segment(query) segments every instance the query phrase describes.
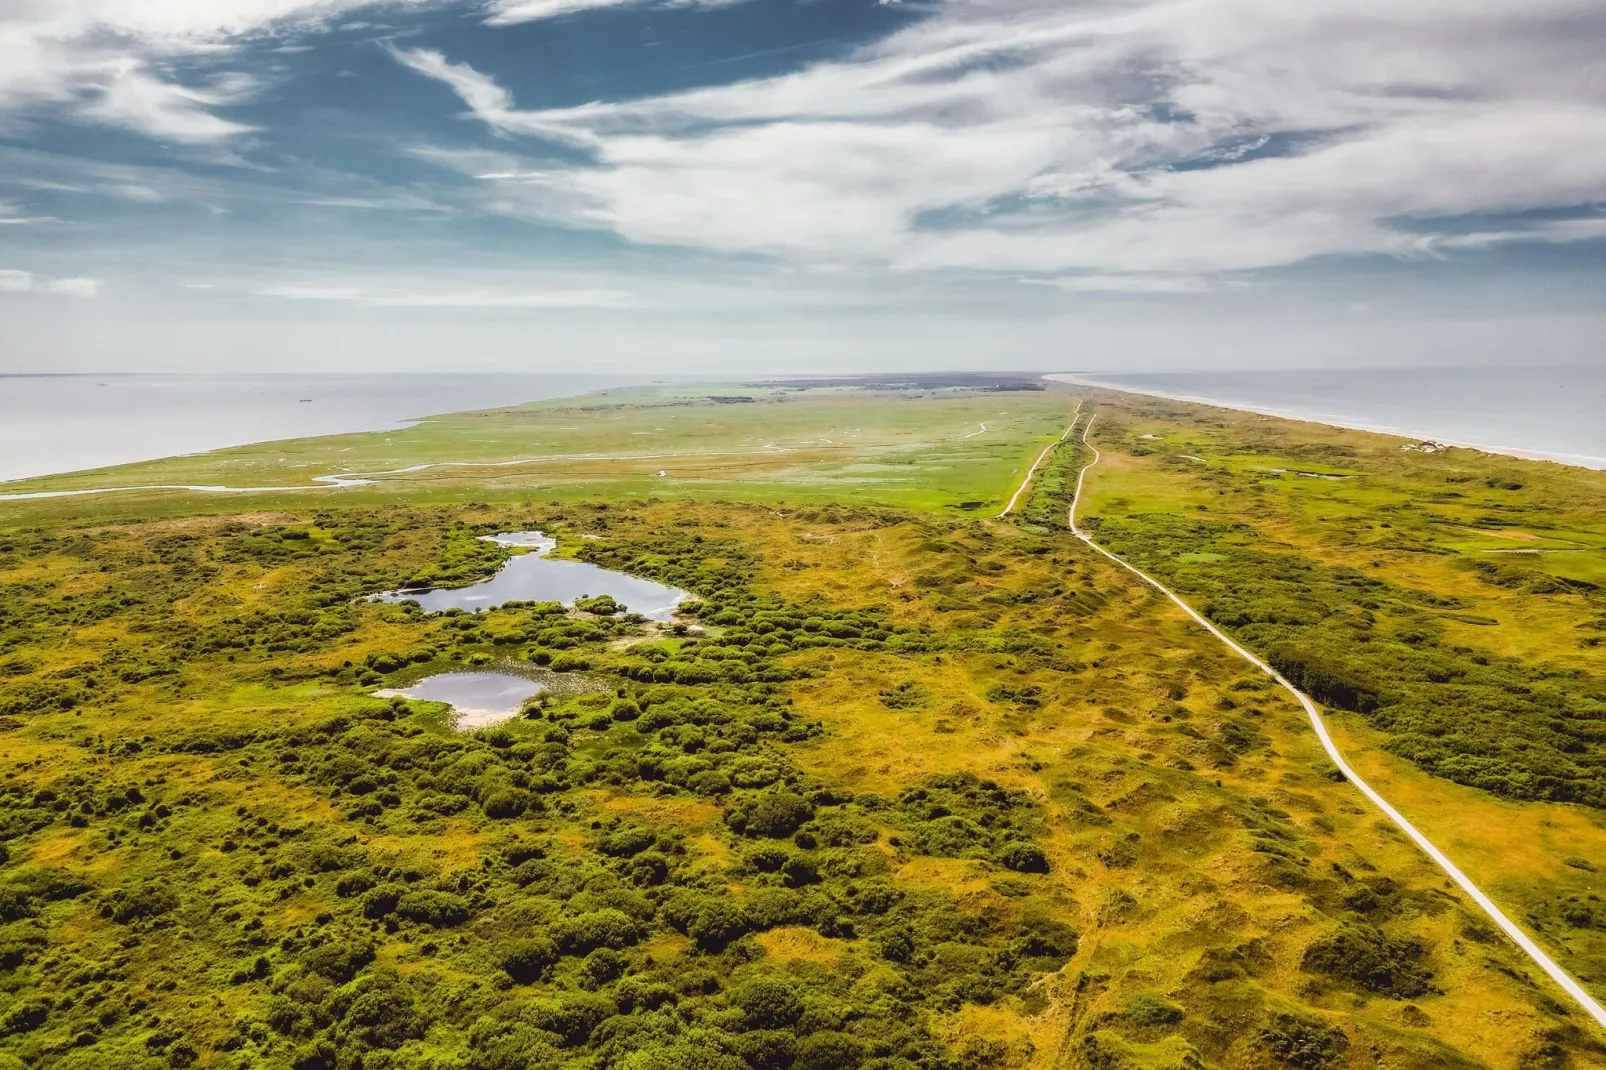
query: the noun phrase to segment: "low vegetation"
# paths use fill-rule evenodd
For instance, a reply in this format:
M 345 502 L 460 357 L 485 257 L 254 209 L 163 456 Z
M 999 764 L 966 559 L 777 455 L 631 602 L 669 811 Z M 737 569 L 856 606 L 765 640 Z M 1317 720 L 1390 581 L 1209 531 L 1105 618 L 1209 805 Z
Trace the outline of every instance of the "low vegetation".
M 0 533 L 0 1067 L 279 1067 L 309 1070 L 588 1068 L 755 1070 L 1170 1066 L 1252 1067 L 1606 1065 L 1603 1045 L 1435 873 L 1331 776 L 1294 707 L 1139 587 L 1050 524 L 1002 525 L 957 510 L 636 500 L 474 502 L 472 485 L 453 504 L 272 508 L 109 520 L 82 504 Z M 489 574 L 510 552 L 478 536 L 537 527 L 559 538 L 559 553 L 692 591 L 675 625 L 656 625 L 610 599 L 434 614 L 365 596 L 407 585 L 469 582 Z M 374 695 L 434 672 L 479 665 L 560 681 L 501 726 L 458 732 L 443 706 Z M 1583 894 L 1545 915 L 1561 926 L 1602 913 Z M 1058 463 L 1037 486 L 1061 510 L 1070 463 Z M 1489 666 L 1520 675 L 1540 670 L 1502 653 Z

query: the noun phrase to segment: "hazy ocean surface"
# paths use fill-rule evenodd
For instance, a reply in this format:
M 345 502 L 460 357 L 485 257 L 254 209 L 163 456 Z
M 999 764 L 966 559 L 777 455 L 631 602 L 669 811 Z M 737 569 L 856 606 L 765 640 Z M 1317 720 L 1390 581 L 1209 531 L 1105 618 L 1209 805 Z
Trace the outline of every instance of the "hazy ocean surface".
M 452 374 L 432 375 L 389 374 L 304 376 L 278 375 L 0 375 L 0 481 L 148 460 L 256 442 L 349 432 L 391 429 L 424 416 L 569 396 L 645 380 L 600 376 Z
M 1254 371 L 1133 374 L 1084 372 L 1075 378 L 1128 389 L 1323 422 L 1478 447 L 1493 451 L 1543 457 L 1594 468 L 1606 468 L 1606 366 L 1520 368 Z

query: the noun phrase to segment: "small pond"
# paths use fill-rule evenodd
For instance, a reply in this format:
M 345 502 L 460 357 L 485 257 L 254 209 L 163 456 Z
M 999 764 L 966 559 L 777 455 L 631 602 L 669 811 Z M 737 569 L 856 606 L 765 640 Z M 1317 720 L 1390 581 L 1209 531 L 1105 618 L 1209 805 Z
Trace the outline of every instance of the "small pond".
M 483 727 L 515 717 L 528 699 L 548 689 L 547 684 L 539 680 L 504 672 L 488 671 L 456 671 L 429 676 L 405 688 L 375 691 L 377 698 L 398 696 L 412 699 L 447 703 L 456 712 L 456 727 L 462 729 Z
M 470 610 L 488 609 L 510 601 L 557 601 L 569 606 L 582 596 L 609 595 L 632 611 L 655 621 L 670 622 L 674 608 L 689 595 L 678 589 L 583 562 L 550 559 L 547 555 L 557 544 L 538 530 L 486 536 L 486 540 L 509 546 L 530 548 L 532 552 L 512 557 L 494 577 L 469 586 L 418 591 L 399 590 L 377 596 L 387 602 L 416 601 L 429 613 L 455 608 Z

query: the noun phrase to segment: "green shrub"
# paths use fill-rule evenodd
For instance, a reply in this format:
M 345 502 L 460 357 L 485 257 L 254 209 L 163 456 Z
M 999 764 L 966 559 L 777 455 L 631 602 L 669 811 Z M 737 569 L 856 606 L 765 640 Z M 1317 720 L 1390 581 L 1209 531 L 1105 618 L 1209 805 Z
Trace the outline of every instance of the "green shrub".
M 687 922 L 685 931 L 702 949 L 716 951 L 722 949 L 730 942 L 751 931 L 753 924 L 752 916 L 741 904 L 722 898 L 705 900 Z
M 868 1045 L 858 1037 L 840 1032 L 820 1031 L 802 1038 L 797 1047 L 796 1070 L 854 1070 L 862 1064 L 868 1053 Z
M 124 924 L 165 914 L 177 908 L 179 904 L 178 896 L 171 889 L 159 884 L 147 883 L 136 886 L 125 886 L 114 891 L 106 897 L 101 909 L 102 914 L 115 922 Z
M 729 993 L 730 1002 L 742 1010 L 747 1028 L 760 1030 L 787 1028 L 795 1025 L 804 1012 L 803 1002 L 793 985 L 782 979 L 771 977 L 755 977 L 732 987 Z
M 756 1029 L 737 1035 L 732 1042 L 733 1051 L 753 1070 L 786 1070 L 795 1063 L 797 1052 L 797 1039 L 790 1031 Z
M 371 1048 L 394 1049 L 411 1040 L 422 1038 L 426 1031 L 426 1023 L 405 993 L 397 987 L 386 985 L 371 988 L 356 997 L 342 1019 L 340 1033 L 346 1046 L 358 1045 Z
M 452 927 L 466 922 L 472 914 L 467 901 L 455 894 L 425 889 L 405 892 L 395 904 L 395 913 L 406 920 L 438 927 Z
M 1278 1013 L 1258 1035 L 1259 1046 L 1283 1064 L 1298 1070 L 1326 1070 L 1343 1064 L 1348 1047 L 1348 1038 L 1341 1029 L 1318 1022 Z
M 518 817 L 531 808 L 534 799 L 528 792 L 515 789 L 505 789 L 494 793 L 485 799 L 482 808 L 487 816 L 496 819 L 509 819 Z
M 332 940 L 303 954 L 300 959 L 308 969 L 341 984 L 351 980 L 374 959 L 375 950 L 372 944 L 366 941 L 350 941 Z
M 13 1006 L 0 1017 L 0 1037 L 10 1036 L 30 1032 L 44 1025 L 50 1014 L 50 1004 L 40 999 L 32 999 L 22 1001 Z
M 1302 969 L 1350 982 L 1367 991 L 1397 999 L 1413 998 L 1432 991 L 1432 974 L 1425 961 L 1425 947 L 1416 939 L 1394 940 L 1372 926 L 1350 925 L 1343 928 L 1334 936 L 1318 941 L 1307 948 L 1301 960 Z
M 557 1035 L 566 1045 L 573 1046 L 585 1043 L 597 1026 L 618 1011 L 617 1005 L 605 996 L 586 992 L 569 992 L 555 998 L 539 1000 L 531 1004 L 527 1016 L 531 1025 L 540 1030 Z
M 1181 1008 L 1161 997 L 1143 992 L 1130 998 L 1125 1003 L 1122 1013 L 1124 1018 L 1135 1025 L 1142 1027 L 1156 1027 L 1176 1025 L 1184 1019 L 1184 1013 Z
M 1043 851 L 1034 844 L 1026 841 L 1008 841 L 994 853 L 994 857 L 999 863 L 1009 869 L 1024 873 L 1048 873 L 1050 868 L 1048 860 Z
M 534 935 L 514 942 L 503 949 L 498 958 L 498 964 L 515 982 L 529 984 L 541 979 L 545 972 L 558 958 L 558 949 L 554 941 L 544 935 Z
M 747 835 L 777 838 L 791 835 L 813 816 L 813 809 L 802 797 L 788 791 L 774 791 L 745 799 L 727 812 L 725 820 L 733 830 Z
M 554 933 L 558 946 L 567 953 L 584 953 L 599 948 L 621 949 L 632 945 L 642 938 L 641 926 L 630 916 L 619 910 L 610 908 L 582 914 L 566 919 L 557 926 Z
M 401 898 L 409 892 L 405 884 L 391 882 L 376 886 L 363 895 L 361 901 L 361 911 L 364 917 L 372 919 L 384 918 L 395 911 Z

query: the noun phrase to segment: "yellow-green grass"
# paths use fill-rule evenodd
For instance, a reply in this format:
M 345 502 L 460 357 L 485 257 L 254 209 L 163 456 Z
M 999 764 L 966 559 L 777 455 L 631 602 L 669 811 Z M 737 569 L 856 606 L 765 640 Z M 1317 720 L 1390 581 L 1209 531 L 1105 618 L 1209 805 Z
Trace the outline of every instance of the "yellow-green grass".
M 997 576 L 997 582 L 1021 591 L 1070 569 L 1088 571 L 1113 602 L 1098 618 L 1069 623 L 1031 610 L 1009 609 L 990 622 L 995 628 L 1028 625 L 1063 636 L 1073 657 L 1108 658 L 1073 675 L 1027 667 L 1007 656 L 940 657 L 918 665 L 891 656 L 833 652 L 809 658 L 817 673 L 792 690 L 801 708 L 832 726 L 827 739 L 808 748 L 801 760 L 862 790 L 887 792 L 935 771 L 964 769 L 1031 792 L 1049 805 L 1061 903 L 1087 937 L 1076 967 L 1104 979 L 1097 995 L 1076 1000 L 1067 983 L 1056 998 L 1057 1023 L 969 1011 L 954 1021 L 955 1035 L 987 1026 L 1044 1047 L 1044 1036 L 1056 1036 L 1055 1052 L 1097 1033 L 1135 992 L 1178 992 L 1201 950 L 1224 939 L 1267 939 L 1277 963 L 1265 992 L 1301 992 L 1299 954 L 1313 934 L 1309 905 L 1258 870 L 1251 842 L 1226 814 L 1224 800 L 1255 798 L 1290 814 L 1320 848 L 1322 858 L 1357 872 L 1379 872 L 1419 886 L 1448 901 L 1458 897 L 1441 873 L 1348 787 L 1323 778 L 1327 763 L 1299 708 L 1275 693 L 1252 693 L 1269 747 L 1243 763 L 1202 773 L 1175 769 L 1177 758 L 1209 768 L 1201 744 L 1169 733 L 1160 711 L 1175 709 L 1164 688 L 1184 680 L 1189 693 L 1181 704 L 1207 732 L 1220 700 L 1246 671 L 1231 655 L 1203 641 L 1190 621 L 1096 559 L 1069 547 L 1041 567 Z M 1469 945 L 1460 933 L 1470 914 L 1419 920 L 1448 961 L 1447 996 L 1414 1001 L 1433 1029 L 1403 1025 L 1401 1004 L 1375 1003 L 1362 1012 L 1343 999 L 1326 1006 L 1360 1014 L 1402 1064 L 1453 1064 L 1453 1054 L 1421 1042 L 1434 1034 L 1496 1066 L 1519 1058 L 1499 982 L 1490 983 L 1486 948 Z M 920 558 L 918 533 L 878 528 L 811 543 L 813 563 L 792 585 L 822 583 L 843 600 L 884 598 L 917 620 L 925 608 L 898 604 L 908 562 Z M 980 899 L 990 896 L 984 873 L 964 864 L 927 862 L 916 871 Z M 1028 713 L 985 697 L 998 682 L 1041 684 L 1049 698 Z M 877 696 L 911 679 L 941 698 L 918 710 L 888 709 Z M 1098 856 L 1129 830 L 1141 833 L 1144 853 L 1134 865 L 1111 867 Z M 1083 826 L 1074 802 L 1084 796 L 1117 819 L 1114 828 Z M 1108 900 L 1119 891 L 1137 903 L 1111 912 Z
M 236 499 L 165 493 L 0 503 L 0 526 L 36 525 L 141 555 L 178 536 L 214 545 L 228 522 L 252 531 L 298 526 L 323 545 L 350 504 L 450 502 L 449 515 L 474 524 L 519 526 L 536 514 L 512 503 L 594 499 L 610 508 L 567 513 L 563 550 L 640 542 L 687 526 L 753 554 L 757 588 L 797 604 L 886 608 L 891 618 L 957 642 L 922 654 L 836 648 L 794 652 L 784 693 L 825 735 L 783 747 L 786 757 L 834 788 L 891 795 L 930 774 L 969 771 L 1026 792 L 1041 805 L 1051 873 L 1023 880 L 984 860 L 928 857 L 895 843 L 888 824 L 873 847 L 902 887 L 943 889 L 963 909 L 1011 925 L 1044 912 L 1080 932 L 1076 957 L 1038 985 L 1044 1000 L 966 1004 L 934 1023 L 955 1051 L 976 1038 L 1003 1041 L 1009 1066 L 1270 1066 L 1258 1030 L 1278 1012 L 1344 1028 L 1352 1067 L 1518 1066 L 1551 1043 L 1577 1066 L 1606 1066 L 1602 1049 L 1511 945 L 1485 936 L 1475 909 L 1349 786 L 1335 781 L 1301 711 L 1159 597 L 1064 533 L 1042 535 L 989 519 L 1068 420 L 1074 393 L 897 395 L 834 390 L 784 394 L 724 386 L 699 392 L 765 397 L 749 405 L 696 401 L 680 388 L 441 419 L 404 432 L 312 440 L 36 482 L 38 488 L 155 482 L 267 482 L 349 463 L 356 471 L 449 459 L 513 459 L 535 437 L 561 459 L 511 470 L 442 468 L 364 489 Z M 1403 456 L 1389 439 L 1107 396 L 1094 437 L 1105 459 L 1091 477 L 1081 516 L 1176 510 L 1235 516 L 1317 560 L 1355 565 L 1415 586 L 1458 590 L 1501 627 L 1447 621 L 1481 646 L 1599 669 L 1599 650 L 1578 645 L 1583 599 L 1477 587 L 1445 557 L 1380 546 L 1379 515 L 1435 549 L 1482 548 L 1480 507 L 1444 502 L 1445 521 L 1377 512 L 1419 496 L 1448 462 L 1482 477 L 1521 471 L 1548 526 L 1519 529 L 1598 548 L 1603 542 L 1598 480 L 1492 458 Z M 262 659 L 214 655 L 120 692 L 116 700 L 6 730 L 4 769 L 35 782 L 70 774 L 161 783 L 204 804 L 175 834 L 215 844 L 235 807 L 333 828 L 342 818 L 328 795 L 219 755 L 161 750 L 111 757 L 96 740 L 312 724 L 373 705 L 351 684 L 264 680 Z M 1360 770 L 1515 913 L 1594 880 L 1562 857 L 1603 857 L 1600 815 L 1576 806 L 1508 802 L 1428 776 L 1380 751 L 1376 734 L 1348 717 L 1337 725 Z M 1390 877 L 1404 892 L 1387 930 L 1425 944 L 1438 989 L 1405 1001 L 1367 994 L 1301 968 L 1303 953 L 1350 918 L 1335 899 L 1365 877 Z M 620 818 L 685 837 L 692 868 L 743 901 L 751 892 L 737 869 L 744 847 L 709 800 L 613 786 L 573 792 L 577 810 L 553 839 L 579 850 L 591 822 Z M 141 971 L 183 979 L 176 991 L 140 984 L 139 997 L 196 1038 L 204 1061 L 221 1060 L 236 1016 L 266 1013 L 260 987 L 225 984 L 227 970 L 165 936 L 137 949 Z M 309 564 L 231 560 L 171 605 L 174 619 L 202 625 L 299 604 Z M 420 832 L 353 830 L 374 856 L 448 877 L 476 872 L 507 845 L 508 828 L 468 815 Z M 108 842 L 96 828 L 49 828 L 12 855 L 102 882 L 163 869 L 154 844 Z M 359 605 L 357 628 L 284 663 L 325 669 L 437 640 L 445 629 L 389 606 Z M 863 993 L 892 983 L 869 941 L 789 926 L 754 939 L 766 960 L 798 969 L 863 970 Z M 59 551 L 0 566 L 0 584 L 36 584 L 58 596 L 111 594 L 129 579 Z M 69 641 L 13 650 L 38 678 L 143 642 L 114 618 L 73 628 Z M 429 960 L 416 942 L 381 937 L 377 960 L 403 974 L 466 987 L 486 975 Z M 430 511 L 375 553 L 399 576 L 430 564 L 439 551 Z M 110 954 L 123 933 L 87 903 L 53 921 L 53 939 Z M 321 886 L 276 902 L 262 919 L 275 941 L 330 908 Z M 1252 942 L 1265 960 L 1247 975 L 1213 983 L 1199 977 L 1206 956 Z M 1285 447 L 1342 445 L 1358 452 L 1341 464 L 1241 450 L 1248 429 Z M 1176 1002 L 1188 1024 L 1170 1032 L 1134 1024 L 1126 1008 L 1144 995 Z M 702 961 L 682 936 L 658 934 L 644 948 L 653 961 L 691 971 Z M 650 425 L 682 459 L 631 457 L 618 440 Z M 1549 945 L 1600 989 L 1598 941 Z M 1029 654 L 983 649 L 982 640 L 1015 633 L 1045 641 Z M 1261 465 L 1356 476 L 1343 481 L 1248 475 Z M 223 873 L 226 856 L 206 846 L 197 864 Z M 686 473 L 665 486 L 656 470 Z
M 1606 474 L 1455 449 L 1438 455 L 1400 450 L 1401 439 L 1147 398 L 1102 394 L 1103 424 L 1093 434 L 1104 461 L 1088 475 L 1082 517 L 1179 513 L 1243 524 L 1234 542 L 1267 546 L 1461 600 L 1458 609 L 1429 612 L 1448 642 L 1497 655 L 1606 674 L 1599 600 L 1586 588 L 1541 593 L 1478 582 L 1465 562 L 1494 559 L 1565 579 L 1606 579 Z M 1596 931 L 1559 925 L 1551 914 L 1557 902 L 1602 894 L 1600 874 L 1565 864 L 1564 860 L 1606 861 L 1606 816 L 1596 809 L 1566 804 L 1505 800 L 1434 777 L 1382 749 L 1389 740 L 1353 714 L 1329 711 L 1340 742 L 1354 766 L 1598 995 L 1606 999 L 1606 943 Z M 1345 481 L 1263 476 L 1268 467 L 1345 473 Z M 1311 448 L 1348 451 L 1341 465 L 1308 460 Z M 1493 549 L 1567 548 L 1567 553 L 1488 554 Z M 1190 554 L 1183 558 L 1208 569 L 1211 555 Z M 1203 464 L 1177 461 L 1183 451 L 1206 458 Z M 1278 448 L 1293 445 L 1302 456 L 1281 455 Z M 1265 452 L 1242 453 L 1246 441 Z
M 1474 583 L 1460 565 L 1468 559 L 1518 565 L 1559 577 L 1606 584 L 1606 474 L 1546 462 L 1526 461 L 1461 449 L 1435 454 L 1399 450 L 1402 439 L 1224 410 L 1105 393 L 1100 398 L 1122 422 L 1122 438 L 1112 440 L 1108 423 L 1097 440 L 1106 457 L 1090 480 L 1086 516 L 1184 512 L 1208 518 L 1242 518 L 1260 535 L 1282 542 L 1313 559 L 1355 567 L 1398 582 L 1452 593 L 1479 603 L 1473 614 L 1499 621 L 1502 627 L 1475 627 L 1450 619 L 1447 624 L 1456 634 L 1502 652 L 1606 671 L 1606 646 L 1579 644 L 1596 613 L 1581 593 L 1541 597 Z M 1318 462 L 1273 453 L 1279 445 L 1354 450 L 1349 480 L 1244 478 L 1251 468 L 1237 448 L 1248 437 L 1269 450 L 1251 457 L 1252 466 L 1318 469 Z M 1487 550 L 1542 548 L 1570 551 L 1490 555 Z M 1489 479 L 1522 482 L 1521 490 L 1491 489 Z M 1174 460 L 1183 451 L 1207 458 L 1202 466 Z M 1493 514 L 1512 525 L 1491 533 L 1486 522 Z M 1134 444 L 1161 449 L 1148 456 L 1131 456 Z

